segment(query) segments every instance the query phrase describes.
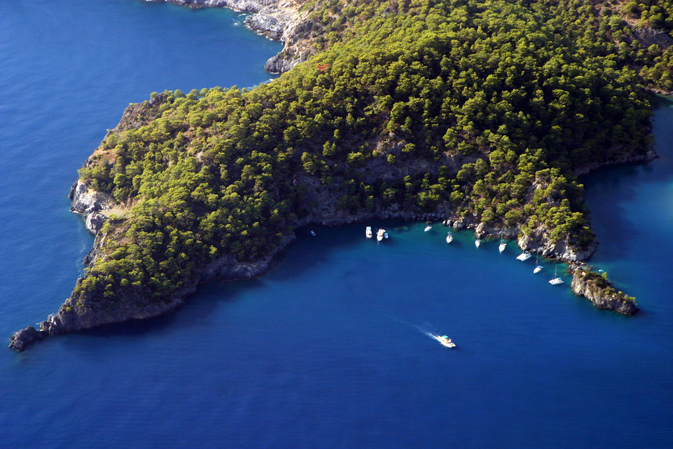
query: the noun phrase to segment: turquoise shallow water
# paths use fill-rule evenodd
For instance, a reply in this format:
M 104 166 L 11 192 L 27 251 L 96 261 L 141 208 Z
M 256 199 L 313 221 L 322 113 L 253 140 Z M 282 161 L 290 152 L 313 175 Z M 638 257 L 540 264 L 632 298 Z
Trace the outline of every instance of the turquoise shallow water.
M 0 447 L 246 447 L 367 448 L 452 447 L 572 448 L 582 447 L 673 448 L 673 296 L 669 287 L 673 221 L 673 108 L 668 104 L 656 110 L 655 135 L 660 159 L 651 164 L 602 170 L 586 178 L 588 204 L 601 245 L 593 260 L 639 300 L 643 312 L 632 319 L 596 310 L 585 300 L 548 284 L 553 265 L 533 276 L 534 261 L 517 262 L 513 243 L 500 255 L 495 241 L 474 248 L 472 235 L 460 232 L 450 247 L 444 241 L 445 229 L 438 225 L 426 234 L 421 223 L 370 223 L 387 227 L 393 238 L 383 245 L 364 239 L 364 225 L 316 229 L 316 238 L 305 231 L 260 281 L 208 284 L 179 312 L 150 321 L 110 327 L 46 341 L 21 354 L 0 350 Z M 191 11 L 172 6 L 122 0 L 68 2 L 26 1 L 0 2 L 0 63 L 8 69 L 0 73 L 0 335 L 5 337 L 55 311 L 71 290 L 92 240 L 65 198 L 79 166 L 118 119 L 126 104 L 167 88 L 189 90 L 217 84 L 251 86 L 270 78 L 260 67 L 280 47 L 240 27 L 241 17 L 224 10 Z M 421 331 L 448 333 L 460 346 L 450 352 Z

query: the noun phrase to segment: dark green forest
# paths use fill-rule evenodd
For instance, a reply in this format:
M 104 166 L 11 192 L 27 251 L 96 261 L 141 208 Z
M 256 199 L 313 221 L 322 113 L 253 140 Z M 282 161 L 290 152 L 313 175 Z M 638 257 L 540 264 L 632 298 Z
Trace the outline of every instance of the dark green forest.
M 468 218 L 496 229 L 517 227 L 521 233 L 540 232 L 553 242 L 563 240 L 580 249 L 595 241 L 583 200 L 583 187 L 575 174 L 583 169 L 645 155 L 650 148 L 651 89 L 673 90 L 671 48 L 641 44 L 636 31 L 649 26 L 670 32 L 673 27 L 673 2 L 601 2 L 534 0 L 453 0 L 347 1 L 308 1 L 304 6 L 312 21 L 310 36 L 317 55 L 271 82 L 250 89 L 216 87 L 185 93 L 178 91 L 155 93 L 137 109 L 136 126 L 110 132 L 80 172 L 80 178 L 95 190 L 109 193 L 130 211 L 109 219 L 97 238 L 104 239 L 99 257 L 76 288 L 80 308 L 112 303 L 117 294 L 131 294 L 159 301 L 193 282 L 202 268 L 225 254 L 242 261 L 255 261 L 271 253 L 315 208 L 315 189 L 330 193 L 338 210 L 353 215 L 399 210 Z M 413 170 L 418 166 L 432 166 L 432 170 Z

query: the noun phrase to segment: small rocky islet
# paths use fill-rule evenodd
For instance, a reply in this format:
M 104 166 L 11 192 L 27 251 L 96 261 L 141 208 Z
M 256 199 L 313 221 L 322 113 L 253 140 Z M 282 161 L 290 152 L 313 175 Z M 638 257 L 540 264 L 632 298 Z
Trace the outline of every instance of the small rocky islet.
M 585 264 L 598 244 L 589 225 L 578 175 L 605 165 L 650 161 L 656 157 L 649 140 L 651 91 L 670 93 L 673 87 L 659 61 L 672 57 L 670 30 L 655 30 L 636 20 L 631 13 L 604 1 L 590 4 L 456 0 L 445 2 L 340 2 L 175 0 L 179 4 L 195 7 L 223 6 L 253 13 L 245 20 L 249 26 L 285 43 L 285 49 L 267 63 L 267 70 L 284 73 L 278 80 L 251 89 L 223 88 L 156 93 L 143 103 L 131 105 L 83 166 L 71 192 L 72 210 L 82 215 L 96 242 L 85 260 L 88 269 L 59 310 L 36 328 L 29 327 L 13 335 L 9 346 L 19 351 L 45 337 L 120 322 L 157 316 L 179 308 L 200 283 L 215 279 L 243 279 L 261 275 L 296 236 L 295 229 L 312 224 L 336 225 L 373 219 L 448 220 L 454 229 L 472 229 L 478 238 L 516 238 L 520 248 L 570 264 L 573 291 L 600 307 L 629 315 L 637 312 L 635 301 Z

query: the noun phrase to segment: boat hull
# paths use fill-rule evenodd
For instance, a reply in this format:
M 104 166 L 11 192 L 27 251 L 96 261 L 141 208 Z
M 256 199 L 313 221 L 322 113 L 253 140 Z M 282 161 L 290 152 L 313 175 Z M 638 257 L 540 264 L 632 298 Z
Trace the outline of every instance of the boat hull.
M 449 339 L 446 339 L 441 337 L 437 335 L 432 335 L 432 339 L 433 338 L 439 342 L 444 346 L 448 348 L 455 348 L 456 344 Z
M 516 259 L 520 261 L 525 261 L 531 258 L 531 254 L 527 252 L 525 252 L 516 257 Z

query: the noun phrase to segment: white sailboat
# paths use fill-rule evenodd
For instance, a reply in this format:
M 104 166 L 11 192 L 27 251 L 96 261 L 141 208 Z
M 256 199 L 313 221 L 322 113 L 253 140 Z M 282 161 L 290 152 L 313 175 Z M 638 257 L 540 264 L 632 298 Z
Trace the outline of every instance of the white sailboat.
M 424 230 L 424 232 L 427 232 L 431 230 L 432 228 L 433 227 L 429 224 L 428 223 Z
M 500 243 L 499 248 L 499 252 L 501 253 L 506 249 L 507 243 L 503 241 L 503 242 Z
M 480 247 L 480 239 L 477 238 L 474 243 L 475 243 L 475 247 L 478 248 Z
M 528 260 L 531 256 L 531 255 L 529 251 L 525 251 L 515 258 L 518 260 L 523 261 L 524 261 Z
M 368 238 L 372 238 L 373 234 L 371 226 L 367 226 L 366 229 L 366 237 Z
M 379 242 L 383 240 L 384 238 L 384 234 L 386 233 L 385 229 L 382 229 L 382 228 L 378 230 L 377 235 L 377 241 Z
M 536 256 L 536 267 L 534 268 L 533 273 L 536 274 L 540 272 L 543 268 L 543 266 L 539 264 L 539 260 Z
M 453 236 L 451 232 L 448 232 L 446 239 L 446 243 L 449 244 L 452 242 L 453 238 Z
M 555 271 L 554 275 L 555 277 L 548 282 L 552 285 L 559 285 L 564 283 L 564 282 L 561 278 L 557 276 L 557 272 L 556 268 L 557 268 L 555 265 Z

